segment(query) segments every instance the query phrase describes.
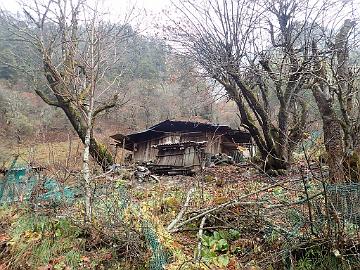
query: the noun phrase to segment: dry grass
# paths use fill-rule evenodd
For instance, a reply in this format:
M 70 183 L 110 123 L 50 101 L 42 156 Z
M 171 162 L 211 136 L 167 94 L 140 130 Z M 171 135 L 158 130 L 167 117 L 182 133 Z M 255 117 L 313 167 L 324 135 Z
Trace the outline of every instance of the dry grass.
M 25 145 L 13 145 L 9 143 L 0 145 L 0 151 L 2 154 L 1 162 L 2 160 L 2 166 L 9 166 L 14 158 L 15 156 L 19 156 L 18 161 L 19 164 L 26 164 L 30 163 L 38 166 L 42 166 L 47 167 L 55 164 L 62 163 L 71 162 L 74 164 L 76 164 L 81 156 L 82 144 L 80 140 L 76 139 L 62 142 L 40 143 L 29 143 Z

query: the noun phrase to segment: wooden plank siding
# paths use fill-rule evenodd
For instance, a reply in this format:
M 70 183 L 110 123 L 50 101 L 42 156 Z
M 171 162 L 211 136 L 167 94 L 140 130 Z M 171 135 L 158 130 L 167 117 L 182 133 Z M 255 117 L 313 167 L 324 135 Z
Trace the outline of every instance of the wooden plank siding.
M 164 151 L 160 150 L 158 154 L 157 159 L 156 165 L 163 166 L 185 167 L 200 166 L 200 160 L 198 156 L 198 154 L 193 146 L 191 146 L 184 149 L 176 149 L 166 150 Z
M 153 171 L 159 173 L 168 173 L 172 174 L 183 173 L 194 173 L 200 169 L 204 156 L 204 148 L 206 144 L 206 141 L 198 142 L 191 141 L 182 142 L 171 144 L 161 144 L 155 147 L 159 150 L 157 155 L 156 162 L 152 165 Z
M 134 145 L 134 160 L 137 161 L 154 161 L 157 155 L 158 151 L 158 150 L 153 147 L 156 145 L 161 144 L 165 144 L 176 143 L 180 142 L 180 138 L 179 134 L 169 134 L 169 135 L 159 138 L 139 143 Z
M 172 144 L 182 142 L 186 142 L 190 141 L 199 142 L 207 141 L 205 149 L 205 153 L 214 155 L 220 153 L 229 154 L 237 149 L 237 144 L 236 144 L 224 136 L 224 134 L 211 133 L 203 132 L 192 132 L 188 133 L 172 133 L 162 137 L 139 143 L 134 145 L 134 161 L 155 161 L 158 154 L 158 150 L 153 146 L 164 144 Z

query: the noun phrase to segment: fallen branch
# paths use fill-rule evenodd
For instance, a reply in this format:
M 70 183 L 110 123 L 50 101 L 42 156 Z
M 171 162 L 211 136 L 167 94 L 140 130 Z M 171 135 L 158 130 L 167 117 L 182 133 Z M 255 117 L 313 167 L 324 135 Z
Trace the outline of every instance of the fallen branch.
M 170 231 L 174 228 L 179 221 L 180 221 L 189 205 L 192 193 L 195 191 L 195 188 L 192 187 L 188 192 L 187 195 L 185 202 L 182 208 L 176 218 L 168 225 L 167 230 Z
M 238 229 L 237 227 L 233 226 L 210 226 L 208 227 L 203 227 L 203 230 L 214 230 L 225 229 L 223 230 L 234 229 L 234 230 Z M 196 228 L 186 228 L 182 229 L 177 229 L 176 233 L 177 232 L 190 232 L 197 231 L 200 229 Z
M 217 211 L 221 209 L 227 208 L 243 204 L 248 204 L 245 202 L 240 201 L 246 198 L 257 194 L 266 191 L 270 189 L 281 185 L 288 182 L 295 182 L 300 180 L 302 179 L 297 179 L 293 180 L 289 179 L 291 180 L 285 180 L 268 186 L 258 190 L 229 201 L 211 208 L 205 210 L 201 213 L 194 216 L 182 222 L 175 226 L 174 224 L 171 229 L 167 229 L 171 232 L 176 232 L 178 228 L 187 224 L 193 221 L 203 217 L 209 214 Z M 167 227 L 169 228 L 171 224 Z
M 160 182 L 160 178 L 158 176 L 154 175 L 150 175 L 150 178 L 154 179 L 158 184 Z

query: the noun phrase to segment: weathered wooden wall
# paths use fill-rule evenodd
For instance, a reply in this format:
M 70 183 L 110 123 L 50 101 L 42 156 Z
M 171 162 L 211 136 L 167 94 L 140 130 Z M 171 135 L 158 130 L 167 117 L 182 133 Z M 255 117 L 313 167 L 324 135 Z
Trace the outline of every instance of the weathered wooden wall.
M 170 135 L 161 138 L 155 139 L 148 141 L 135 145 L 134 154 L 134 160 L 137 161 L 154 161 L 158 152 L 159 151 L 152 146 L 154 146 L 160 144 L 169 144 L 176 143 L 180 142 L 180 135 L 178 134 L 168 134 Z
M 175 149 L 159 150 L 156 164 L 166 166 L 185 167 L 200 166 L 201 162 L 201 153 L 194 146 L 190 146 L 183 149 Z
M 205 153 L 210 154 L 226 153 L 227 154 L 234 150 L 234 147 L 230 141 L 226 140 L 223 134 L 195 132 L 190 133 L 178 133 L 170 134 L 166 136 L 161 138 L 148 141 L 135 145 L 134 154 L 134 161 L 154 161 L 159 151 L 152 146 L 160 144 L 170 144 L 182 142 L 191 141 L 197 142 L 208 141 L 205 149 Z

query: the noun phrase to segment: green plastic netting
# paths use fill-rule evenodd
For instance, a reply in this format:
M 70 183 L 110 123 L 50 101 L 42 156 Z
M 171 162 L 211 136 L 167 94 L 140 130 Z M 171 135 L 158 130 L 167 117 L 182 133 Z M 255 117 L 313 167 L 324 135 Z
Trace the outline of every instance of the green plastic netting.
M 143 221 L 142 226 L 142 230 L 144 234 L 146 241 L 148 245 L 151 249 L 152 251 L 152 255 L 151 259 L 149 263 L 149 269 L 152 270 L 158 270 L 165 269 L 165 266 L 168 260 L 167 255 L 164 251 L 162 246 L 158 239 L 157 235 L 152 227 L 151 223 L 147 222 L 148 221 Z
M 21 201 L 44 202 L 50 203 L 54 205 L 61 203 L 72 204 L 78 199 L 81 199 L 81 191 L 77 188 L 64 186 L 54 179 L 43 177 L 38 173 L 32 170 L 32 168 L 28 166 L 21 166 L 17 165 L 17 159 L 15 159 L 6 173 L 2 180 L 0 177 L 0 204 L 10 204 Z M 149 270 L 160 270 L 164 269 L 167 262 L 167 257 L 151 222 L 144 219 L 141 222 L 141 227 L 147 246 L 152 250 L 152 255 L 149 264 Z M 139 212 L 139 206 L 131 201 L 125 187 L 122 185 L 117 188 L 120 199 L 120 203 L 119 207 L 120 211 L 124 211 L 127 207 L 131 207 Z M 107 186 L 99 188 L 98 193 L 107 195 L 111 191 L 107 190 Z
M 153 226 L 150 222 L 145 219 L 143 219 L 141 223 L 141 229 L 146 241 L 147 246 L 151 249 L 152 253 L 149 263 L 149 270 L 164 270 L 168 260 L 168 257 L 162 245 L 159 240 L 159 239 Z M 130 207 L 134 208 L 140 214 L 140 210 L 138 204 L 132 203 L 126 189 L 122 184 L 117 188 L 119 193 L 120 198 L 120 206 L 119 206 L 121 210 L 125 210 L 125 208 Z
M 32 170 L 32 168 L 28 166 L 16 166 L 16 159 L 15 159 L 6 173 L 4 178 L 0 180 L 0 205 L 5 203 L 9 204 L 21 201 L 30 201 L 37 202 L 44 201 L 56 204 L 62 202 L 64 202 L 68 204 L 73 202 L 77 192 L 74 188 L 64 187 L 54 179 L 45 177 L 41 177 L 41 175 Z

